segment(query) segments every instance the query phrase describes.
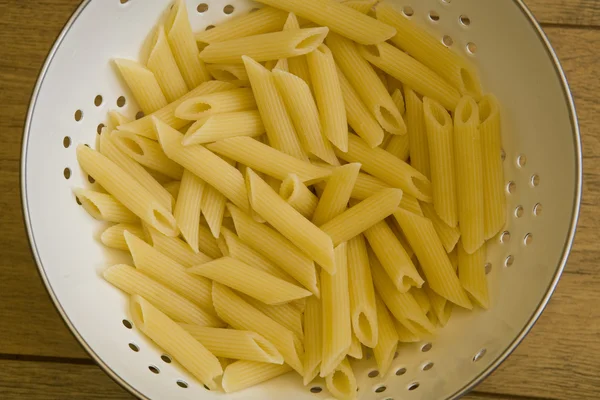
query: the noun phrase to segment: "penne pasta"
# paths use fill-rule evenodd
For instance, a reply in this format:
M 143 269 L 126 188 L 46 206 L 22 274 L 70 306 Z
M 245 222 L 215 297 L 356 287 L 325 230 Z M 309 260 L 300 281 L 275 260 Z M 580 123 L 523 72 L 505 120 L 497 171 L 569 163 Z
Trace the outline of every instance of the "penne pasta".
M 204 181 L 203 181 L 188 170 L 184 170 L 175 207 L 174 214 L 176 220 L 183 237 L 194 252 L 198 252 L 199 234 L 199 227 L 201 211 L 201 202 L 206 190 Z
M 410 293 L 415 299 L 419 305 L 423 313 L 427 315 L 430 311 L 431 310 L 431 306 L 429 298 L 427 294 L 423 289 L 411 288 Z
M 189 90 L 181 73 L 171 49 L 165 31 L 164 25 L 160 25 L 153 34 L 152 44 L 152 48 L 147 61 L 146 65 L 149 70 L 153 72 L 168 102 L 173 102 L 186 94 Z
M 214 380 L 222 375 L 223 371 L 218 359 L 198 341 L 175 322 L 142 296 L 132 296 L 130 308 L 135 326 L 172 357 L 210 390 L 215 390 L 219 387 Z
M 255 362 L 249 361 L 236 361 L 227 366 L 223 375 L 222 383 L 223 389 L 226 393 L 236 392 L 259 384 L 290 372 L 292 368 L 286 364 L 281 365 Z
M 406 134 L 406 126 L 402 117 L 387 90 L 372 67 L 361 55 L 355 43 L 339 35 L 331 33 L 326 39 L 326 43 L 333 53 L 336 62 L 350 83 L 358 93 L 369 110 L 383 128 L 388 132 L 395 134 Z
M 206 326 L 220 327 L 224 325 L 220 320 L 190 301 L 169 288 L 138 271 L 133 267 L 126 265 L 115 265 L 105 270 L 103 273 L 104 278 L 114 286 L 132 296 L 137 295 L 142 296 L 175 321 Z
M 365 173 L 360 172 L 357 178 L 351 194 L 351 198 L 357 200 L 363 200 L 371 196 L 375 193 L 379 191 L 390 187 L 389 185 L 379 179 Z M 404 194 L 403 198 L 408 195 Z M 362 169 L 362 163 L 361 166 Z
M 396 82 L 398 82 L 399 88 L 395 88 L 392 92 L 392 99 L 396 105 L 401 114 L 405 114 L 406 110 L 406 106 L 402 89 L 401 88 L 401 83 L 394 78 L 388 76 L 389 79 L 393 79 Z
M 407 238 L 418 259 L 427 281 L 432 290 L 456 304 L 468 309 L 472 309 L 472 305 L 461 286 L 457 276 L 452 267 L 442 244 L 435 231 L 432 222 L 424 217 L 419 216 L 404 210 L 398 210 L 394 215 Z
M 481 137 L 482 151 L 483 181 L 484 215 L 484 239 L 490 239 L 501 230 L 506 221 L 506 200 L 503 187 L 504 181 L 504 173 L 500 154 L 502 150 L 501 135 L 501 124 L 499 106 L 497 99 L 492 95 L 485 95 L 479 104 L 480 112 L 480 124 L 479 128 Z
M 127 85 L 128 86 L 141 109 L 145 114 L 149 114 L 158 110 L 166 106 L 168 102 L 153 72 L 137 62 L 125 59 L 115 59 L 114 61 Z
M 240 296 L 247 302 L 261 312 L 286 328 L 296 335 L 299 340 L 304 340 L 304 334 L 302 324 L 302 317 L 300 312 L 292 304 L 292 302 L 279 305 L 268 305 L 260 301 L 247 296 Z
M 398 338 L 399 343 L 413 343 L 418 342 L 422 340 L 422 338 L 419 333 L 409 330 L 404 324 L 397 320 L 395 320 L 394 323 L 396 327 L 396 331 Z
M 182 142 L 184 146 L 209 143 L 233 137 L 244 136 L 257 137 L 265 133 L 265 128 L 258 110 L 218 114 L 203 118 L 195 122 L 186 133 Z
M 434 209 L 441 220 L 451 227 L 456 227 L 458 223 L 458 216 L 456 192 L 454 161 L 453 134 L 453 122 L 451 116 L 440 104 L 429 98 L 424 98 L 423 102 L 428 148 L 430 157 L 431 177 Z
M 200 225 L 198 232 L 198 245 L 200 252 L 204 253 L 208 256 L 214 259 L 219 258 L 223 255 L 216 240 L 211 231 L 210 228 L 203 225 Z M 210 209 L 207 206 L 206 210 Z
M 217 190 L 212 187 L 208 187 L 202 199 L 202 212 L 214 239 L 219 237 L 225 211 L 227 198 Z
M 322 296 L 323 338 L 322 361 L 320 369 L 320 376 L 325 377 L 333 372 L 345 357 L 351 345 L 352 335 L 350 312 L 350 300 L 348 290 L 347 243 L 343 243 L 335 248 L 335 272 L 332 276 L 327 270 L 321 269 L 321 290 Z
M 278 32 L 266 33 L 250 36 L 209 44 L 200 54 L 200 58 L 209 63 L 243 63 L 242 56 L 248 57 L 258 62 L 282 59 L 303 55 L 311 52 L 321 44 L 330 30 L 325 27 L 289 30 Z
M 213 328 L 187 324 L 180 324 L 178 325 L 204 346 L 213 354 L 218 357 L 222 357 L 237 360 L 243 360 L 283 365 L 283 357 L 275 347 L 275 346 L 263 337 L 255 332 L 231 329 Z
M 358 47 L 360 54 L 368 61 L 388 74 L 414 89 L 418 93 L 436 100 L 442 104 L 447 108 L 454 109 L 458 103 L 460 96 L 459 92 L 433 71 L 400 50 L 387 43 L 380 43 L 374 45 Z
M 484 224 L 485 210 L 483 191 L 484 187 L 483 180 L 483 159 L 481 139 L 479 128 L 479 108 L 472 98 L 464 97 L 460 102 L 454 114 L 454 157 L 456 165 L 456 185 L 458 204 L 458 220 L 462 243 L 467 253 L 471 254 L 484 244 L 485 239 Z
M 187 243 L 180 239 L 175 237 L 168 237 L 164 235 L 152 228 L 145 226 L 148 238 L 153 247 L 163 254 L 174 260 L 185 267 L 190 267 L 194 265 L 202 264 L 213 260 L 212 258 L 200 251 L 196 254 Z M 200 227 L 199 233 L 203 230 Z M 220 257 L 219 253 L 216 257 Z M 199 245 L 201 242 L 199 239 Z
M 216 92 L 189 98 L 179 104 L 175 109 L 175 117 L 186 120 L 199 120 L 217 114 L 236 112 L 243 111 L 248 111 L 256 109 L 256 102 L 252 90 L 248 88 L 238 88 L 238 89 Z
M 163 206 L 138 182 L 117 165 L 99 153 L 84 145 L 78 145 L 77 150 L 77 158 L 81 168 L 94 178 L 107 192 L 111 194 L 128 209 L 144 221 L 166 235 L 176 236 L 178 232 L 175 219 L 169 210 Z M 122 222 L 133 222 L 131 221 L 118 221 Z
M 423 102 L 411 88 L 405 85 L 406 111 L 408 134 L 410 145 L 410 160 L 411 166 L 421 173 L 426 177 L 431 180 L 431 173 L 429 147 L 425 122 Z
M 385 375 L 390 368 L 394 358 L 398 344 L 398 335 L 395 324 L 386 306 L 380 297 L 381 296 L 376 296 L 376 304 L 378 325 L 379 325 L 377 341 L 377 345 L 373 348 L 373 352 L 378 368 L 380 374 Z
M 320 296 L 314 262 L 287 239 L 278 232 L 263 224 L 257 222 L 249 215 L 244 213 L 238 208 L 228 203 L 228 208 L 232 216 L 235 226 L 237 232 L 242 241 L 266 258 L 270 260 L 294 278 L 303 286 L 317 296 Z
M 380 191 L 338 215 L 321 226 L 321 230 L 330 235 L 335 246 L 350 239 L 355 236 L 367 230 L 393 213 L 397 208 L 402 197 L 402 190 L 387 188 Z
M 455 247 L 452 252 L 448 253 L 448 257 L 453 268 L 458 275 L 458 247 Z
M 330 273 L 335 273 L 334 252 L 332 240 L 328 235 L 312 223 L 287 203 L 263 180 L 249 168 L 246 172 L 246 185 L 252 209 L 256 212 L 285 237 L 308 255 Z
M 287 59 L 289 72 L 305 81 L 309 88 L 313 87 L 310 77 L 310 73 L 308 68 L 308 64 L 305 56 L 298 56 Z M 286 21 L 284 25 L 283 30 L 291 30 L 300 29 L 300 25 L 296 16 L 294 13 L 289 13 Z
M 344 6 L 352 8 L 364 14 L 368 14 L 374 10 L 374 6 L 379 1 L 375 0 L 349 0 L 342 2 Z
M 343 400 L 351 400 L 356 398 L 357 386 L 357 382 L 352 368 L 347 358 L 345 358 L 335 369 L 335 370 L 326 377 L 326 386 L 329 391 L 336 399 Z
M 320 367 L 323 357 L 323 326 L 322 305 L 320 300 L 313 296 L 306 299 L 306 308 L 304 314 L 304 332 L 305 330 L 304 343 L 305 353 L 303 382 L 305 386 L 315 379 L 319 373 Z
M 461 243 L 458 244 L 458 274 L 461 285 L 470 296 L 471 299 L 479 306 L 487 310 L 490 305 L 488 286 L 485 270 L 486 245 L 485 244 L 472 254 L 468 254 L 464 249 Z
M 330 49 L 326 46 L 322 44 L 313 51 L 308 53 L 306 57 L 316 102 L 318 106 L 323 133 L 329 140 L 332 144 L 342 151 L 347 151 L 348 143 L 348 123 L 346 115 L 344 99 L 341 88 L 335 62 Z
M 244 66 L 239 64 L 208 64 L 207 69 L 214 79 L 227 82 L 249 82 L 249 78 L 246 71 Z
M 348 351 L 348 356 L 358 360 L 363 358 L 362 344 L 361 343 L 354 333 L 352 335 L 352 340 L 351 345 Z
M 312 222 L 317 226 L 322 225 L 329 221 L 343 212 L 347 209 L 351 194 L 359 173 L 361 165 L 357 163 L 351 163 L 337 168 L 333 171 L 326 184 L 312 217 Z
M 138 237 L 143 239 L 145 236 L 144 232 L 141 226 L 136 224 L 124 223 L 119 223 L 111 226 L 102 232 L 100 239 L 103 244 L 108 247 L 117 249 L 122 250 L 128 250 L 127 244 L 125 240 L 124 233 L 126 231 Z
M 459 240 L 460 234 L 458 227 L 449 227 L 438 215 L 431 204 L 427 204 L 423 203 L 421 206 L 423 216 L 431 220 L 434 228 L 447 253 L 452 252 Z
M 319 200 L 300 180 L 296 175 L 292 174 L 283 181 L 279 191 L 280 197 L 307 219 L 311 219 L 319 201 Z
M 453 303 L 449 301 L 432 290 L 427 283 L 423 287 L 429 298 L 431 305 L 432 309 L 436 316 L 440 326 L 445 326 L 449 320 L 452 312 L 453 307 Z
M 86 212 L 96 219 L 116 223 L 134 223 L 139 221 L 139 218 L 121 203 L 112 195 L 90 190 L 78 188 L 74 188 L 73 192 L 79 202 Z
M 410 148 L 409 135 L 393 135 L 388 143 L 385 148 L 387 152 L 395 156 L 406 163 L 410 154 Z
M 327 26 L 333 31 L 359 43 L 366 44 L 372 44 L 382 42 L 391 38 L 396 33 L 393 28 L 363 14 L 349 7 L 344 6 L 333 0 L 259 0 L 259 2 L 264 4 L 282 9 L 286 11 L 295 13 L 297 16 L 305 18 L 320 25 Z

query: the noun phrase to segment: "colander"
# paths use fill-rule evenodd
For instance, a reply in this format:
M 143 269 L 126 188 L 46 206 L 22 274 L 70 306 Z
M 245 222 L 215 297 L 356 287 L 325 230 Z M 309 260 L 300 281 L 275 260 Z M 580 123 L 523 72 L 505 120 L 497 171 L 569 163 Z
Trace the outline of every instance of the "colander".
M 458 53 L 470 59 L 479 68 L 486 91 L 495 93 L 503 106 L 503 142 L 508 214 L 506 227 L 490 244 L 486 262 L 493 304 L 489 311 L 455 312 L 447 326 L 432 341 L 400 346 L 389 373 L 379 373 L 370 355 L 355 364 L 360 400 L 455 399 L 466 393 L 498 366 L 527 334 L 549 300 L 564 267 L 574 237 L 580 202 L 582 176 L 580 136 L 573 102 L 563 71 L 545 35 L 523 3 L 518 0 L 388 0 Z M 42 70 L 31 101 L 24 134 L 22 165 L 22 187 L 24 214 L 32 249 L 42 278 L 58 310 L 78 340 L 102 368 L 123 387 L 143 399 L 248 400 L 282 399 L 309 400 L 332 398 L 318 379 L 306 388 L 293 373 L 239 393 L 229 394 L 208 391 L 131 325 L 126 296 L 103 280 L 98 272 L 107 265 L 128 260 L 123 252 L 106 250 L 96 238 L 104 225 L 92 219 L 77 203 L 71 188 L 92 185 L 76 163 L 75 147 L 82 143 L 94 146 L 109 109 L 115 109 L 133 118 L 139 110 L 130 92 L 120 80 L 110 61 L 114 57 L 136 58 L 147 33 L 168 5 L 170 0 L 87 0 L 78 8 L 59 37 Z M 258 4 L 245 0 L 187 0 L 194 30 L 201 30 L 248 11 Z

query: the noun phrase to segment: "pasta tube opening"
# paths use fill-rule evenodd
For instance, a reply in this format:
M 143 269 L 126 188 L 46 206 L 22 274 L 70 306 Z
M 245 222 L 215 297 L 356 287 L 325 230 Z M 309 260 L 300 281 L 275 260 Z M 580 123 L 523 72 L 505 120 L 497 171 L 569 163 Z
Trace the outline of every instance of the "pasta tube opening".
M 483 124 L 498 114 L 498 106 L 495 100 L 492 96 L 484 96 L 479 105 L 479 113 L 480 123 Z
M 362 343 L 376 343 L 377 339 L 373 334 L 373 327 L 377 325 L 377 321 L 372 321 L 370 316 L 363 312 L 360 312 L 357 317 L 354 326 L 354 331 L 356 335 Z
M 140 156 L 144 156 L 144 151 L 142 147 L 134 140 L 130 138 L 126 137 L 121 137 L 117 140 L 120 140 L 123 146 L 130 150 L 132 152 Z
M 433 196 L 432 187 L 430 181 L 426 177 L 422 176 L 413 176 L 411 179 L 413 184 L 417 189 L 423 196 L 424 200 L 422 201 L 430 202 Z
M 400 130 L 405 129 L 403 124 L 399 122 L 398 118 L 401 118 L 401 116 L 396 116 L 394 112 L 383 105 L 379 105 L 376 111 L 376 115 L 377 119 L 387 126 L 391 126 L 393 129 Z
M 341 370 L 336 370 L 330 379 L 331 383 L 330 382 L 330 386 L 333 392 L 337 392 L 337 394 L 341 394 L 346 395 L 350 394 L 351 385 L 350 380 L 348 376 L 345 371 Z
M 324 40 L 327 35 L 328 31 L 318 30 L 314 30 L 314 33 L 307 36 L 296 43 L 294 47 L 297 50 L 303 51 L 303 55 L 308 49 L 308 52 L 315 50 L 323 51 L 319 50 L 319 46 L 323 43 Z
M 157 229 L 162 232 L 177 232 L 176 227 L 177 226 L 175 218 L 171 213 L 167 214 L 162 211 L 158 209 L 153 209 L 152 214 L 153 222 L 153 226 L 158 228 Z
M 478 118 L 478 110 L 477 105 L 473 99 L 469 98 L 464 98 L 457 107 L 455 115 L 459 119 L 462 124 L 474 123 L 478 124 L 480 121 L 473 121 L 473 119 Z
M 144 311 L 139 296 L 132 296 L 131 301 L 131 305 L 130 309 L 132 314 L 132 319 L 135 326 L 139 329 L 143 331 L 145 324 Z
M 102 220 L 104 219 L 100 210 L 98 206 L 89 198 L 84 195 L 80 192 L 74 191 L 77 199 L 78 199 L 84 209 L 94 218 L 98 220 Z
M 424 100 L 424 111 L 427 116 L 431 116 L 434 121 L 441 127 L 452 127 L 452 120 L 450 116 L 443 106 L 437 102 L 426 98 Z

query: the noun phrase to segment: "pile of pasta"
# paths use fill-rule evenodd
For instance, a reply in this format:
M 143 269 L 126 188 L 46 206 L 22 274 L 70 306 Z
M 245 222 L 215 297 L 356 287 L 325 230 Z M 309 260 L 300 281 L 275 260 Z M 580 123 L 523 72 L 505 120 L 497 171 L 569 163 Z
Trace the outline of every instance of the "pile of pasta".
M 490 306 L 485 272 L 486 242 L 497 234 L 505 222 L 499 105 L 493 95 L 484 95 L 473 67 L 390 5 L 370 0 L 257 0 L 265 6 L 194 36 L 183 0 L 179 0 L 165 14 L 146 42 L 141 62 L 118 59 L 116 65 L 145 116 L 133 121 L 113 111 L 100 137 L 98 150 L 79 145 L 76 155 L 83 170 L 96 181 L 97 189 L 75 189 L 79 202 L 94 218 L 115 223 L 100 236 L 105 245 L 132 253 L 133 265 L 113 265 L 102 273 L 107 281 L 131 296 L 131 313 L 135 326 L 211 390 L 238 391 L 295 370 L 307 385 L 320 375 L 333 396 L 340 399 L 356 398 L 356 380 L 349 360 L 363 358 L 363 347 L 371 348 L 382 376 L 390 368 L 399 344 L 428 339 L 447 323 L 453 309 Z

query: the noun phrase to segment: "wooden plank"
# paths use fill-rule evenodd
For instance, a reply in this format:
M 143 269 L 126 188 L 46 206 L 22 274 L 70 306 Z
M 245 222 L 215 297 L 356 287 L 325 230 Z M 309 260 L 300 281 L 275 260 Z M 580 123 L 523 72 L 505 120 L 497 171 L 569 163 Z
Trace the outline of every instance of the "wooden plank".
M 596 0 L 523 0 L 539 21 L 546 24 L 560 24 L 580 26 L 600 26 L 600 3 Z

